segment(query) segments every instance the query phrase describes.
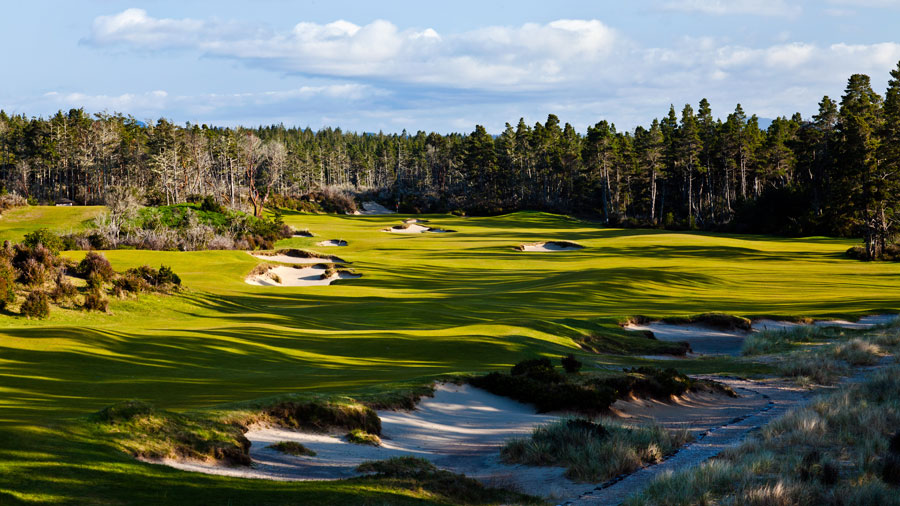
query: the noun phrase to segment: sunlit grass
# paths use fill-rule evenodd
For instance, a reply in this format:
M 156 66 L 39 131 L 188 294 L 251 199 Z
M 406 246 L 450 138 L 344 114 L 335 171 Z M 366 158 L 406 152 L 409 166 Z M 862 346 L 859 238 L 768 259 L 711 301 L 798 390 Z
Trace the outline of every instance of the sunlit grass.
M 121 400 L 139 399 L 165 410 L 211 410 L 218 406 L 299 392 L 360 394 L 380 391 L 397 382 L 420 384 L 442 375 L 504 369 L 526 357 L 577 353 L 589 371 L 608 366 L 654 364 L 653 360 L 631 357 L 582 354 L 574 339 L 594 333 L 638 354 L 649 354 L 654 342 L 624 331 L 616 324 L 631 315 L 674 316 L 713 312 L 743 315 L 853 316 L 896 308 L 900 299 L 900 265 L 851 261 L 841 255 L 854 241 L 820 238 L 794 239 L 601 228 L 593 223 L 542 213 L 518 213 L 506 216 L 478 218 L 427 216 L 430 226 L 455 230 L 452 234 L 399 235 L 379 231 L 400 222 L 405 216 L 339 216 L 286 214 L 285 221 L 297 229 L 309 229 L 316 237 L 282 240 L 277 246 L 335 254 L 335 248 L 316 248 L 316 241 L 339 237 L 350 243 L 338 253 L 363 278 L 307 288 L 270 288 L 247 285 L 243 279 L 260 261 L 242 251 L 166 252 L 123 250 L 104 252 L 117 270 L 144 265 L 170 265 L 182 279 L 187 292 L 176 296 L 142 295 L 139 299 L 111 300 L 110 315 L 57 309 L 44 321 L 0 315 L 0 504 L 12 494 L 42 496 L 49 502 L 96 496 L 99 502 L 177 503 L 201 485 L 211 490 L 209 500 L 216 503 L 301 502 L 315 493 L 334 493 L 346 503 L 350 494 L 399 502 L 410 493 L 380 488 L 375 482 L 265 485 L 227 478 L 196 476 L 133 461 L 97 434 L 81 432 L 81 417 Z M 25 232 L 44 226 L 62 231 L 79 228 L 99 207 L 13 210 L 0 218 L 0 239 L 19 240 Z M 723 358 L 682 361 L 677 367 L 688 372 L 747 374 L 769 371 L 768 366 Z M 535 253 L 514 251 L 517 244 L 547 240 L 574 241 L 586 247 L 578 251 Z M 84 252 L 64 253 L 77 261 Z

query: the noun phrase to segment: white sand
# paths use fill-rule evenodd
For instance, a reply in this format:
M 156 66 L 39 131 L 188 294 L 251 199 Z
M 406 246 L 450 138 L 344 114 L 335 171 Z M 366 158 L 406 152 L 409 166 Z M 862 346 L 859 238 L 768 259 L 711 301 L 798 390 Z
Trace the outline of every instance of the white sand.
M 326 269 L 319 267 L 310 267 L 298 268 L 287 266 L 276 266 L 264 273 L 247 277 L 244 281 L 248 284 L 259 286 L 277 286 L 290 287 L 313 286 L 326 286 L 339 279 L 354 279 L 359 278 L 362 276 L 343 272 L 338 273 L 328 278 L 322 279 L 321 277 Z M 277 275 L 280 282 L 272 276 Z
M 382 424 L 382 446 L 377 447 L 347 443 L 340 434 L 312 434 L 275 427 L 253 427 L 246 435 L 251 442 L 250 455 L 254 463 L 252 467 L 224 467 L 206 463 L 165 461 L 165 464 L 187 470 L 233 476 L 282 480 L 315 480 L 347 478 L 358 475 L 354 468 L 365 460 L 380 460 L 396 456 L 411 455 L 428 459 L 441 468 L 476 478 L 488 484 L 509 487 L 525 492 L 553 498 L 573 497 L 591 489 L 595 485 L 575 483 L 565 478 L 563 468 L 507 465 L 499 461 L 499 447 L 509 438 L 529 434 L 534 426 L 555 420 L 556 416 L 535 414 L 533 407 L 466 385 L 448 385 L 438 385 L 434 398 L 424 398 L 413 412 L 378 411 Z M 266 447 L 281 441 L 296 441 L 318 453 L 315 457 L 302 457 L 287 455 Z
M 555 242 L 537 242 L 539 243 L 523 244 L 521 251 L 532 252 L 548 252 L 573 251 L 583 249 L 582 247 L 572 246 L 563 246 Z
M 292 264 L 307 265 L 335 263 L 345 263 L 344 261 L 338 258 L 331 257 L 321 258 L 313 257 L 309 258 L 305 257 L 296 257 L 282 254 L 274 255 L 267 255 L 251 252 L 250 254 L 256 258 L 267 261 Z
M 408 219 L 404 219 L 403 222 L 406 223 L 425 223 L 429 222 L 429 220 L 423 219 L 410 218 Z
M 692 351 L 698 354 L 740 356 L 740 351 L 748 332 L 740 330 L 723 330 L 701 325 L 690 324 L 684 325 L 669 324 L 662 322 L 653 322 L 646 325 L 628 325 L 624 327 L 628 330 L 639 331 L 651 331 L 657 339 L 665 341 L 686 341 L 690 343 Z M 897 318 L 897 315 L 872 315 L 861 318 L 858 322 L 852 322 L 841 320 L 822 320 L 812 323 L 817 326 L 834 326 L 854 329 L 867 328 L 875 325 L 889 323 Z M 768 330 L 779 331 L 793 328 L 805 324 L 762 319 L 752 323 L 752 332 Z
M 342 240 L 338 240 L 331 240 L 321 241 L 315 244 L 318 246 L 323 247 L 344 247 L 348 245 L 347 241 Z
M 354 213 L 356 215 L 376 215 L 391 214 L 395 214 L 395 211 L 390 210 L 383 206 L 373 201 L 367 201 L 362 204 L 363 209 L 360 212 L 359 210 Z
M 413 223 L 407 227 L 403 228 L 396 228 L 392 227 L 384 230 L 392 233 L 413 234 L 425 233 L 429 231 L 429 227 L 424 226 Z

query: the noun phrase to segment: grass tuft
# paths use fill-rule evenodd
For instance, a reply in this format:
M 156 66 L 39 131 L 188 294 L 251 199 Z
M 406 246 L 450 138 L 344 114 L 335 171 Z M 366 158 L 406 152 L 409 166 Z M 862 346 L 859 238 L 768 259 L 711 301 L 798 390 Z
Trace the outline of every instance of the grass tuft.
M 566 474 L 570 479 L 586 482 L 602 481 L 623 473 L 631 472 L 644 465 L 658 462 L 692 438 L 686 430 L 669 431 L 657 425 L 631 426 L 606 419 L 601 424 L 581 419 L 564 419 L 534 429 L 530 437 L 513 439 L 507 442 L 501 450 L 501 458 L 508 463 L 547 466 L 567 466 Z
M 378 435 L 368 433 L 359 429 L 353 429 L 346 435 L 348 442 L 355 444 L 375 446 L 381 446 L 381 440 Z
M 298 442 L 292 441 L 284 441 L 268 446 L 271 448 L 283 453 L 296 456 L 306 456 L 313 457 L 317 455 L 317 453 Z

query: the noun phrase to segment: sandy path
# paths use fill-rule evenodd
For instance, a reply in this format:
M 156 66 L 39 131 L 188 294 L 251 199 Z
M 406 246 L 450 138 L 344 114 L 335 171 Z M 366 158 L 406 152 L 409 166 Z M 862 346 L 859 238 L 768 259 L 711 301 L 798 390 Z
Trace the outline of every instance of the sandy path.
M 651 331 L 657 339 L 665 341 L 687 341 L 691 346 L 692 352 L 698 354 L 739 356 L 744 340 L 749 333 L 739 330 L 723 330 L 701 325 L 688 325 L 670 324 L 662 322 L 654 322 L 644 325 L 627 325 L 625 329 L 636 331 Z M 854 329 L 868 328 L 875 325 L 889 323 L 897 318 L 897 315 L 872 315 L 861 318 L 856 323 L 842 320 L 825 320 L 813 322 L 818 326 L 835 326 Z M 759 320 L 752 323 L 752 331 L 781 330 L 793 328 L 805 324 L 768 320 Z

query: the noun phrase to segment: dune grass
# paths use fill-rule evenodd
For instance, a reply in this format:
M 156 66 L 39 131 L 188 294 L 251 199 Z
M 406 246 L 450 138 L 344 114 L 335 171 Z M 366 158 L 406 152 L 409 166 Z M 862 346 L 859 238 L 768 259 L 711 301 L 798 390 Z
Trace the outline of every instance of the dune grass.
M 231 478 L 199 476 L 137 462 L 85 422 L 88 415 L 118 402 L 138 398 L 165 412 L 219 412 L 256 399 L 298 394 L 347 395 L 357 399 L 382 396 L 398 383 L 423 385 L 443 375 L 500 371 L 527 357 L 576 355 L 588 371 L 608 366 L 672 364 L 637 357 L 660 352 L 660 342 L 623 330 L 618 324 L 631 314 L 661 317 L 713 313 L 842 317 L 880 312 L 900 306 L 900 264 L 857 262 L 842 255 L 855 241 L 824 238 L 786 239 L 769 237 L 607 229 L 588 222 L 540 212 L 483 218 L 425 216 L 458 233 L 402 235 L 379 232 L 406 216 L 336 216 L 285 213 L 285 223 L 321 237 L 342 237 L 350 242 L 340 253 L 364 277 L 327 286 L 271 288 L 247 285 L 243 279 L 261 261 L 241 251 L 179 252 L 120 250 L 105 252 L 116 270 L 149 265 L 169 264 L 182 278 L 184 293 L 110 300 L 109 314 L 55 308 L 45 321 L 0 315 L 0 500 L 14 501 L 128 503 L 178 504 L 190 501 L 241 504 L 317 503 L 312 497 L 324 497 L 335 503 L 431 501 L 409 491 L 378 485 L 376 481 L 324 483 L 259 483 Z M 9 213 L 0 218 L 0 240 L 21 238 L 24 232 L 44 226 L 61 230 L 77 228 L 97 208 L 43 208 L 29 218 Z M 719 358 L 679 362 L 680 371 L 733 374 L 764 371 L 768 366 Z M 523 256 L 512 249 L 517 244 L 551 240 L 577 241 L 585 250 Z M 296 237 L 278 242 L 277 248 L 309 250 L 328 256 L 333 250 L 315 247 L 316 238 Z M 630 356 L 587 353 L 578 344 L 587 338 L 604 345 L 596 351 L 634 354 Z M 78 261 L 84 252 L 65 252 Z
M 852 384 L 838 391 L 817 397 L 806 406 L 796 409 L 763 427 L 756 436 L 735 449 L 726 450 L 716 459 L 689 470 L 663 476 L 638 495 L 632 496 L 625 504 L 630 506 L 647 505 L 749 504 L 754 505 L 834 504 L 851 505 L 898 504 L 896 489 L 884 481 L 892 479 L 897 450 L 889 447 L 900 426 L 900 370 L 897 366 L 881 371 L 862 384 Z
M 563 419 L 546 425 L 537 427 L 529 438 L 516 438 L 506 442 L 501 451 L 501 457 L 508 463 L 567 467 L 566 476 L 576 481 L 595 482 L 604 481 L 623 473 L 632 472 L 642 466 L 658 462 L 691 439 L 687 429 L 670 431 L 653 424 L 632 426 L 610 419 L 601 419 L 599 423 L 580 419 Z

